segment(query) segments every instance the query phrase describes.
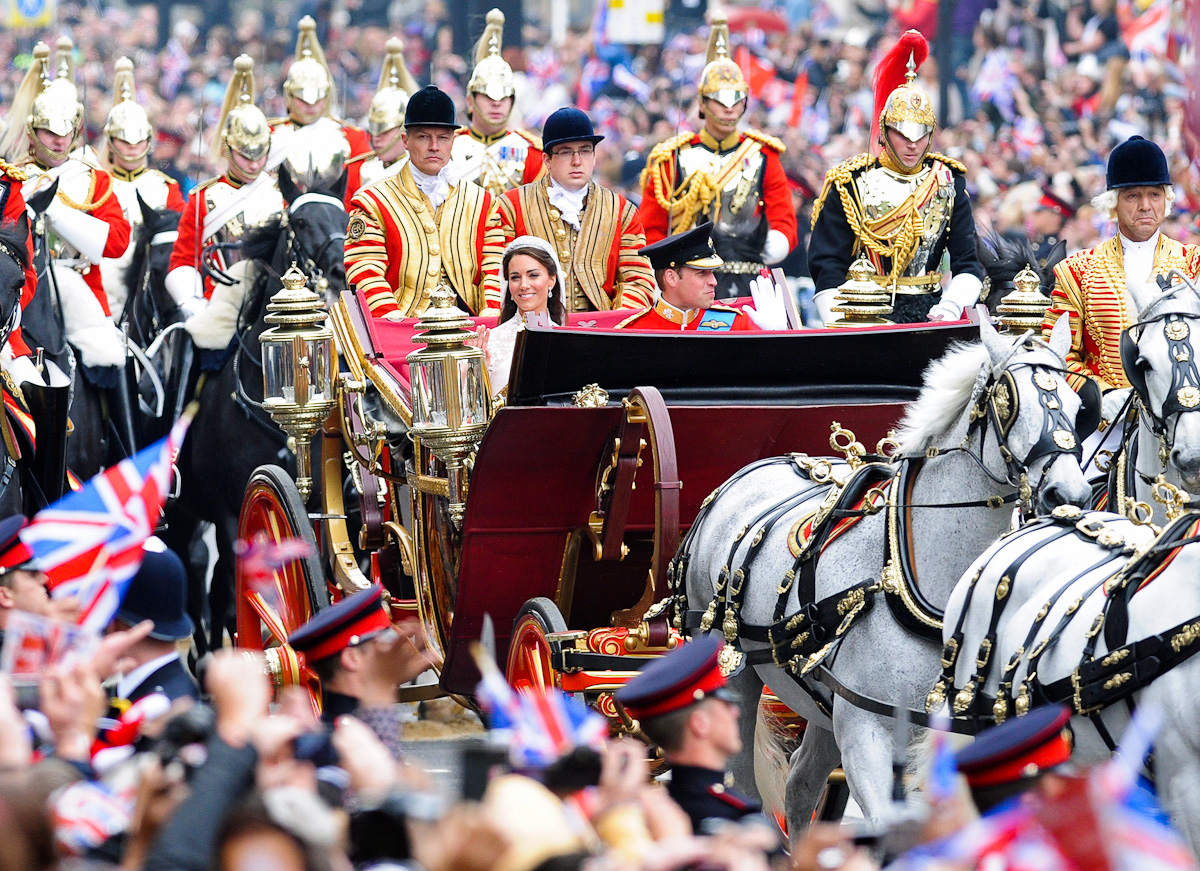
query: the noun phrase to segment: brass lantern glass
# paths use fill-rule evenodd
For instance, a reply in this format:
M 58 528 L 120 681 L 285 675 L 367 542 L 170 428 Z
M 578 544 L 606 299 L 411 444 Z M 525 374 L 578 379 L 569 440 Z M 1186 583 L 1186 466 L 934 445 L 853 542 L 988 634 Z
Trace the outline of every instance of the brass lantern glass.
M 412 399 L 412 418 L 410 436 L 426 445 L 446 466 L 451 518 L 460 527 L 465 507 L 466 490 L 465 461 L 474 452 L 486 429 L 492 413 L 491 392 L 482 350 L 464 343 L 475 334 L 469 317 L 454 305 L 454 292 L 442 284 L 430 293 L 430 306 L 423 312 L 417 327 L 423 331 L 412 340 L 425 346 L 407 355 Z
M 335 404 L 334 375 L 336 371 L 332 330 L 325 324 L 326 316 L 323 298 L 307 288 L 307 279 L 294 264 L 282 277 L 283 288 L 272 297 L 265 320 L 273 326 L 260 336 L 264 391 L 263 407 L 291 438 L 297 459 L 297 487 L 302 499 L 307 501 L 312 487 L 310 453 L 312 437 Z

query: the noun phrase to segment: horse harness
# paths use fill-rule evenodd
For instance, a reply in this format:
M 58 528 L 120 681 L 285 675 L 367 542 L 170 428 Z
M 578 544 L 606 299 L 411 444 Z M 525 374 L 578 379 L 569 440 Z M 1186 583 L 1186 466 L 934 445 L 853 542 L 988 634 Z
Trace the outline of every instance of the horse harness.
M 876 456 L 864 456 L 860 446 L 836 442 L 842 428 L 835 424 L 831 445 L 847 453 L 852 473 L 837 480 L 831 461 L 794 454 L 753 463 L 709 495 L 667 573 L 674 603 L 686 602 L 684 584 L 695 535 L 712 501 L 743 475 L 772 464 L 788 463 L 812 485 L 764 509 L 736 534 L 718 577 L 713 598 L 704 612 L 675 607 L 675 626 L 681 630 L 707 632 L 718 625 L 727 641 L 721 666 L 731 673 L 745 666 L 770 662 L 791 674 L 827 713 L 832 699 L 819 696 L 809 676 L 858 707 L 891 716 L 895 706 L 866 697 L 842 685 L 826 665 L 853 624 L 873 607 L 877 593 L 882 592 L 894 617 L 908 630 L 925 639 L 941 642 L 943 613 L 924 598 L 917 583 L 909 525 L 910 508 L 1001 508 L 1018 500 L 1028 506 L 1033 496 L 1025 469 L 1036 460 L 1056 452 L 1081 456 L 1080 440 L 1057 395 L 1058 382 L 1043 365 L 1032 365 L 1043 417 L 1041 434 L 1024 458 L 1018 462 L 1007 441 L 1019 412 L 1017 387 L 1008 368 L 977 387 L 967 433 L 960 445 L 893 457 L 883 456 L 883 441 Z M 739 618 L 752 565 L 769 533 L 783 517 L 822 487 L 829 487 L 821 506 L 795 526 L 810 529 L 793 550 L 795 561 L 776 588 L 777 598 L 771 625 L 749 624 Z M 884 565 L 879 581 L 868 578 L 825 599 L 816 600 L 816 567 L 820 552 L 855 521 L 887 510 Z M 913 486 L 926 460 L 954 452 L 966 452 L 996 484 L 1014 487 L 1010 493 L 967 502 L 912 503 Z M 1007 476 L 1000 478 L 986 468 L 983 458 L 988 421 L 996 431 Z M 1080 425 L 1094 429 L 1100 414 L 1099 389 L 1090 381 L 1091 392 L 1081 394 Z M 755 531 L 740 566 L 731 572 L 734 554 L 751 530 Z M 767 648 L 746 653 L 734 648 L 740 638 L 770 644 Z M 786 611 L 790 592 L 795 584 L 800 610 L 788 618 Z M 925 712 L 913 711 L 911 720 L 917 725 L 929 725 Z M 979 455 L 970 450 L 969 441 L 977 429 L 980 433 Z

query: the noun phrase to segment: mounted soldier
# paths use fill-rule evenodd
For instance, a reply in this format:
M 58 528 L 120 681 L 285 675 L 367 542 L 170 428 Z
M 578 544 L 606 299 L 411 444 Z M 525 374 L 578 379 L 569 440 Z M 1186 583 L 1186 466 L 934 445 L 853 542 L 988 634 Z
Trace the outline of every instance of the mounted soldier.
M 178 182 L 159 170 L 150 168 L 148 162 L 153 130 L 145 109 L 137 102 L 132 61 L 125 56 L 117 60 L 114 84 L 114 103 L 108 114 L 104 129 L 109 167 L 115 193 L 134 235 L 143 223 L 142 203 L 154 210 L 169 209 L 182 214 L 185 204 Z M 120 315 L 125 302 L 125 274 L 134 253 L 132 244 L 120 258 L 105 258 L 100 267 L 111 308 Z
M 976 253 L 976 230 L 965 182 L 965 167 L 959 161 L 928 150 L 937 121 L 929 95 L 915 82 L 917 70 L 929 53 L 928 43 L 921 34 L 910 29 L 879 63 L 875 76 L 877 154 L 861 153 L 830 170 L 814 207 L 808 254 L 819 306 L 827 323 L 836 289 L 845 282 L 852 260 L 864 255 L 876 270 L 875 280 L 893 296 L 893 320 L 898 323 L 960 319 L 964 309 L 979 301 L 984 271 Z M 952 279 L 943 291 L 940 268 L 943 253 L 949 251 Z
M 407 161 L 402 133 L 408 101 L 420 88 L 404 64 L 402 40 L 394 37 L 387 41 L 387 52 L 383 65 L 378 90 L 371 102 L 367 119 L 367 129 L 372 150 L 361 158 L 360 189 L 399 172 Z
M 316 167 L 317 172 L 324 169 L 324 164 L 345 166 L 347 175 L 345 199 L 348 209 L 350 199 L 361 187 L 361 162 L 353 159 L 367 154 L 371 149 L 366 131 L 348 124 L 334 116 L 333 78 L 316 33 L 316 24 L 312 16 L 304 16 L 300 21 L 294 61 L 289 68 L 283 87 L 289 113 L 287 117 L 272 120 L 272 152 L 268 168 L 273 169 L 287 159 L 295 163 L 293 151 L 318 155 L 321 166 Z
M 20 166 L 27 177 L 22 189 L 26 201 L 58 184 L 34 231 L 45 234 L 50 259 L 46 273 L 57 293 L 66 340 L 75 350 L 88 381 L 107 393 L 109 418 L 119 435 L 127 456 L 136 449 L 133 412 L 125 373 L 126 353 L 124 338 L 114 324 L 100 268 L 103 259 L 122 256 L 130 242 L 130 226 L 114 193 L 111 176 L 101 168 L 70 155 L 82 126 L 84 111 L 74 82 L 73 45 L 65 36 L 58 41 L 55 65 L 51 67 L 49 46 L 39 42 L 34 50 L 34 61 L 20 87 L 10 110 L 11 128 L 3 138 L 11 160 L 22 150 L 26 154 Z M 25 118 L 23 132 L 15 120 Z M 22 131 L 26 142 L 17 139 Z
M 165 287 L 189 318 L 188 330 L 201 348 L 224 348 L 231 333 L 225 328 L 236 315 L 247 281 L 242 268 L 230 270 L 238 261 L 237 248 L 218 248 L 205 263 L 234 279 L 233 286 L 222 285 L 222 293 L 214 295 L 215 284 L 208 273 L 201 274 L 204 248 L 217 243 L 239 242 L 248 230 L 265 225 L 282 214 L 285 205 L 274 174 L 265 169 L 273 135 L 264 113 L 256 106 L 253 60 L 245 54 L 235 60 L 235 72 L 227 89 L 214 146 L 214 159 L 223 157 L 228 165 L 223 175 L 199 184 L 189 195 L 171 257 Z M 207 313 L 207 301 L 212 299 L 216 310 Z M 208 323 L 213 318 L 221 321 L 222 327 Z M 206 311 L 204 321 L 194 318 Z M 218 341 L 220 335 L 226 335 L 224 344 Z
M 749 294 L 749 283 L 763 267 L 780 263 L 797 243 L 797 224 L 790 191 L 780 158 L 786 147 L 781 141 L 753 128 L 738 132 L 737 126 L 748 105 L 749 88 L 738 65 L 728 56 L 729 30 L 724 13 L 713 14 L 707 60 L 699 85 L 699 114 L 705 125 L 699 133 L 685 132 L 654 147 L 641 177 L 643 192 L 640 214 L 648 244 L 711 221 L 713 243 L 724 263 L 716 269 L 718 298 Z
M 508 128 L 515 99 L 514 72 L 502 56 L 504 14 L 493 8 L 487 15 L 485 29 L 475 49 L 475 67 L 467 86 L 467 108 L 468 126 L 458 130 L 452 150 L 452 167 L 459 179 L 475 182 L 497 197 L 508 190 L 534 181 L 541 173 L 544 161 L 542 139 L 529 131 Z

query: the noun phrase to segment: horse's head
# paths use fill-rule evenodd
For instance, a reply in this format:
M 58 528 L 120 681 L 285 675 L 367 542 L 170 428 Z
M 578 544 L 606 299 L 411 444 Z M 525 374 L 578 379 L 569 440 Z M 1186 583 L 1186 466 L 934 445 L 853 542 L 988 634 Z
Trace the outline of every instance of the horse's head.
M 28 226 L 23 216 L 20 220 L 0 225 L 0 346 L 4 342 L 20 320 L 20 301 L 25 282 L 25 269 L 29 262 L 29 251 L 27 245 Z
M 988 358 L 978 372 L 971 413 L 994 437 L 1007 480 L 1026 492 L 1020 494 L 1023 500 L 1032 496 L 1033 508 L 1040 514 L 1064 504 L 1085 505 L 1091 497 L 1091 488 L 1081 469 L 1082 442 L 1099 424 L 1101 403 L 1099 390 L 1094 381 L 1086 380 L 1078 393 L 1068 383 L 1064 359 L 1071 342 L 1068 320 L 1060 318 L 1047 342 L 1027 334 L 1014 340 L 999 335 L 986 318 L 981 321 L 981 339 Z
M 1123 367 L 1141 405 L 1141 412 L 1162 443 L 1171 464 L 1175 467 L 1189 492 L 1200 492 L 1200 414 L 1188 413 L 1200 410 L 1200 377 L 1193 340 L 1200 332 L 1200 300 L 1192 290 L 1181 286 L 1165 294 L 1158 294 L 1141 306 L 1138 322 L 1122 334 L 1121 351 Z M 1135 302 L 1142 303 L 1141 293 L 1134 292 Z
M 330 291 L 335 293 L 345 288 L 344 250 L 347 216 L 343 200 L 346 184 L 345 173 L 328 189 L 316 189 L 304 190 L 296 184 L 285 165 L 279 172 L 279 187 L 287 206 L 285 214 L 287 230 L 290 236 L 292 256 L 302 271 L 318 284 L 324 279 Z
M 147 277 L 151 278 L 151 283 L 160 283 L 167 271 L 181 216 L 178 212 L 168 208 L 156 209 L 148 205 L 138 192 L 137 197 L 142 220 L 138 233 L 132 244 L 133 254 L 129 267 L 125 273 L 128 299 L 135 299 Z

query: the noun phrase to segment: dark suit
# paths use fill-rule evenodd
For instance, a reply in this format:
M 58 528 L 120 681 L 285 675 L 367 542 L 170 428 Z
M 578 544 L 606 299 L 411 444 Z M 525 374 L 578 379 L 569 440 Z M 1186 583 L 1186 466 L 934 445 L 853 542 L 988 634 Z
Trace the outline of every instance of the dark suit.
M 172 701 L 186 696 L 199 701 L 200 694 L 198 684 L 177 657 L 153 672 L 136 687 L 127 697 L 129 702 L 133 703 L 153 693 L 162 693 Z
M 734 792 L 724 785 L 724 771 L 688 766 L 672 766 L 668 792 L 672 799 L 688 814 L 696 834 L 707 834 L 705 820 L 717 820 L 740 821 L 747 817 L 761 813 L 761 805 Z

